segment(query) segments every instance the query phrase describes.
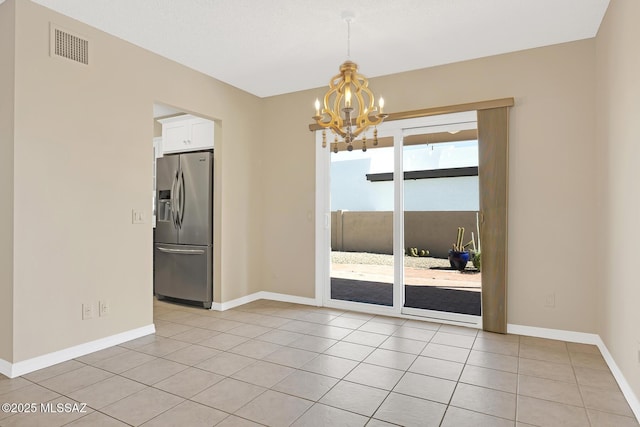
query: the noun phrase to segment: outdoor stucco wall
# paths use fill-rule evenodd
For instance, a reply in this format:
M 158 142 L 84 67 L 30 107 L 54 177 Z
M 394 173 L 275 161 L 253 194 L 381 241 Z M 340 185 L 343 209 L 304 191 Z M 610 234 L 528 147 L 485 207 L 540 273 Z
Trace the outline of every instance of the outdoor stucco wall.
M 336 235 L 335 246 L 333 239 L 331 249 L 335 250 L 351 252 L 364 252 L 388 254 L 393 254 L 393 212 L 349 212 L 337 211 L 335 217 L 335 224 L 333 220 L 331 225 L 333 231 L 334 224 L 337 231 Z
M 477 245 L 476 218 L 476 212 L 460 211 L 406 211 L 404 229 L 405 249 L 413 247 L 429 250 L 431 256 L 442 258 L 448 258 L 448 252 L 456 241 L 458 227 L 465 227 L 464 244 L 470 243 L 472 231 Z M 360 252 L 393 254 L 393 212 L 376 212 L 332 211 L 331 216 L 331 248 L 335 251 Z

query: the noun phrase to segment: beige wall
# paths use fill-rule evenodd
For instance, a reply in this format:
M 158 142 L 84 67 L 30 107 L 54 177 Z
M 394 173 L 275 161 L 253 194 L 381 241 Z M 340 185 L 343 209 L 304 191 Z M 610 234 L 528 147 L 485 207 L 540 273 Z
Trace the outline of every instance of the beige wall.
M 515 104 L 510 113 L 508 221 L 508 323 L 585 332 L 595 332 L 595 277 L 593 264 L 582 263 L 580 268 L 566 267 L 565 248 L 593 246 L 592 236 L 581 231 L 595 228 L 595 203 L 593 196 L 595 154 L 594 119 L 594 40 L 581 41 L 502 55 L 382 78 L 372 87 L 382 93 L 402 93 L 398 108 L 395 100 L 386 100 L 391 111 L 452 104 L 514 96 Z M 549 293 L 556 293 L 556 308 L 544 308 L 544 296 Z
M 14 36 L 15 8 L 13 2 L 6 2 L 0 5 L 0 67 L 0 154 L 0 194 L 2 198 L 0 205 L 0 358 L 9 362 L 13 361 L 13 198 L 14 110 L 14 69 L 15 40 Z
M 260 240 L 259 223 L 253 212 L 259 211 L 259 166 L 252 145 L 260 143 L 261 102 L 255 97 L 30 2 L 10 0 L 2 7 L 17 7 L 16 41 L 15 138 L 14 354 L 16 362 L 152 323 L 152 224 L 131 225 L 131 209 L 149 209 L 152 171 L 151 141 L 153 136 L 152 103 L 156 101 L 221 121 L 223 133 L 216 143 L 216 174 L 215 265 L 216 301 L 226 301 L 260 290 L 260 268 L 244 254 Z M 90 39 L 89 67 L 48 55 L 50 21 Z M 81 321 L 81 303 L 97 303 L 101 298 L 111 301 L 110 316 Z
M 601 239 L 595 247 L 596 259 L 601 266 L 599 301 L 599 333 L 636 395 L 640 397 L 640 364 L 638 360 L 640 348 L 640 311 L 637 306 L 640 298 L 635 252 L 636 242 L 640 241 L 640 232 L 636 226 L 640 213 L 640 194 L 637 183 L 640 179 L 640 171 L 637 164 L 640 157 L 640 148 L 637 123 L 640 116 L 640 56 L 638 52 L 638 42 L 640 35 L 637 19 L 640 14 L 640 2 L 633 0 L 612 0 L 598 34 L 596 46 L 597 70 L 597 106 L 599 151 L 600 204 L 602 211 Z M 623 255 L 628 249 L 632 254 L 627 258 Z
M 314 135 L 307 128 L 311 118 L 307 106 L 313 107 L 313 101 L 316 96 L 314 91 L 306 91 L 276 97 L 264 98 L 264 125 L 261 138 L 264 142 L 260 148 L 262 163 L 261 187 L 263 207 L 259 214 L 262 218 L 263 244 L 260 248 L 263 276 L 263 290 L 273 292 L 311 298 L 315 298 L 315 285 L 314 281 L 315 263 L 315 159 Z
M 596 204 L 593 197 L 595 156 L 594 114 L 594 39 L 586 40 L 371 79 L 373 92 L 385 95 L 389 113 L 507 97 L 515 97 L 515 105 L 511 110 L 509 200 L 509 254 L 508 323 L 587 332 L 595 332 L 596 283 L 594 263 L 582 262 L 567 266 L 565 251 L 594 247 L 593 235 L 578 230 L 594 230 Z M 265 140 L 278 142 L 263 146 L 264 168 L 265 290 L 310 297 L 314 294 L 314 223 L 305 218 L 306 212 L 312 209 L 315 173 L 314 137 L 307 127 L 311 120 L 313 100 L 323 95 L 325 87 L 266 99 Z M 556 293 L 556 308 L 544 308 L 544 300 L 547 293 Z

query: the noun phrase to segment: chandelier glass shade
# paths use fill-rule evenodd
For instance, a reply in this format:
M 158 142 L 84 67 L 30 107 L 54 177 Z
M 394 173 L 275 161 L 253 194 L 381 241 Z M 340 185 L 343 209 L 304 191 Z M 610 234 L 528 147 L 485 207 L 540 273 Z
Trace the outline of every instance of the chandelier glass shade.
M 353 150 L 353 143 L 362 133 L 362 143 L 363 151 L 366 151 L 366 130 L 379 124 L 389 115 L 383 114 L 384 101 L 381 97 L 376 107 L 374 93 L 368 88 L 369 83 L 366 77 L 358 73 L 358 68 L 357 64 L 348 59 L 339 68 L 340 74 L 334 76 L 329 83 L 329 89 L 324 96 L 322 107 L 319 100 L 314 101 L 316 113 L 313 118 L 319 126 L 323 128 L 323 147 L 326 147 L 326 129 L 330 129 L 335 136 L 332 148 L 334 152 L 338 152 L 338 139 L 342 138 L 349 152 Z M 373 145 L 377 145 L 377 129 L 374 129 L 373 140 Z M 350 37 L 350 20 L 347 20 L 349 31 L 348 31 Z M 348 54 L 350 49 L 348 40 Z

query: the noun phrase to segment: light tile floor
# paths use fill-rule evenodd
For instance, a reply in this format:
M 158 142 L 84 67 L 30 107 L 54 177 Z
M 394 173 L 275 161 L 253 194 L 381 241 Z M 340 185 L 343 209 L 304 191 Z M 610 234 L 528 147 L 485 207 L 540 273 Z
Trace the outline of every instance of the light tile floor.
M 0 426 L 184 426 L 349 426 L 583 426 L 639 426 L 597 347 L 522 336 L 493 334 L 468 328 L 262 300 L 222 313 L 164 302 L 153 302 L 157 333 L 13 379 L 0 377 L 0 403 L 37 403 L 37 413 L 0 413 Z M 86 412 L 41 413 L 39 403 L 67 404 L 86 403 Z

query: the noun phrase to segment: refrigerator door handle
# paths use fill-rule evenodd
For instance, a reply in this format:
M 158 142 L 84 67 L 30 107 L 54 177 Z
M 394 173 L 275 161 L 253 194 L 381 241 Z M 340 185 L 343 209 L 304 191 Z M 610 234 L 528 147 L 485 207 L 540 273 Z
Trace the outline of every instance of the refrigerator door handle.
M 174 228 L 178 228 L 177 217 L 176 204 L 177 200 L 176 196 L 177 190 L 177 171 L 173 178 L 171 189 L 171 198 L 170 196 L 171 209 L 172 223 L 173 221 Z
M 182 169 L 180 171 L 180 192 L 179 217 L 181 227 L 184 219 L 185 201 L 185 184 L 184 173 Z
M 181 183 L 180 178 L 182 171 L 180 167 L 176 173 L 176 197 L 175 201 L 176 209 L 176 228 L 182 228 L 181 213 L 181 208 L 180 204 L 181 200 L 181 194 L 183 190 Z
M 176 219 L 178 226 L 178 228 L 182 228 L 182 220 L 181 211 L 182 209 L 181 204 L 183 188 L 182 183 L 180 178 L 183 170 L 179 168 L 176 175 L 176 180 L 177 184 L 176 185 L 177 189 L 176 202 Z
M 158 250 L 165 253 L 179 254 L 190 255 L 201 255 L 205 253 L 205 251 L 200 249 L 176 249 L 170 248 L 158 247 Z

